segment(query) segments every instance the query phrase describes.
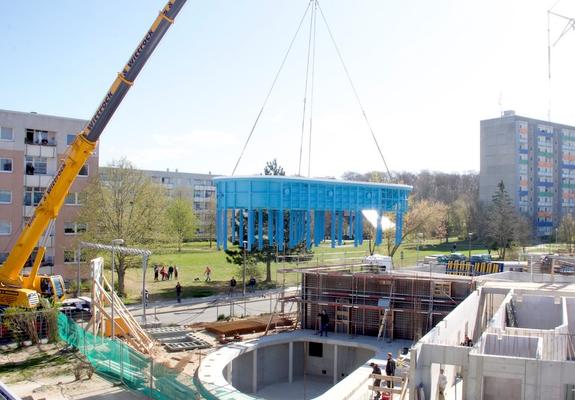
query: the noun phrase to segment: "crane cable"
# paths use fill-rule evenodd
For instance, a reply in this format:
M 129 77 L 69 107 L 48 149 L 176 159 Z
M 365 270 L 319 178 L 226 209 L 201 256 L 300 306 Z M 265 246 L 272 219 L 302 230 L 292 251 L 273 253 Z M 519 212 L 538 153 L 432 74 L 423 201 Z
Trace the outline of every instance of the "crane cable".
M 312 53 L 312 65 L 311 80 L 310 103 L 310 110 L 309 131 L 308 154 L 308 171 L 307 176 L 309 179 L 311 172 L 311 162 L 312 140 L 313 112 L 314 81 L 315 73 L 315 61 L 316 39 L 316 32 L 317 0 L 314 5 L 313 18 L 313 39 L 312 46 L 313 44 Z
M 278 79 L 281 72 L 283 68 L 299 32 L 310 8 L 311 2 L 309 2 L 307 7 L 300 21 L 297 29 L 290 43 L 270 88 L 266 96 L 259 112 L 256 118 L 242 149 L 237 161 L 231 174 L 232 177 L 235 173 L 244 153 L 247 146 L 253 134 L 261 116 L 265 107 Z
M 312 47 L 313 30 L 314 20 L 314 15 L 316 11 L 316 0 L 310 0 L 310 7 L 313 2 L 314 5 L 311 10 L 310 17 L 310 24 L 308 42 L 307 56 L 307 60 L 305 78 L 305 83 L 303 103 L 303 113 L 302 118 L 301 133 L 299 155 L 298 172 L 298 176 L 301 176 L 301 169 L 304 137 L 306 116 L 306 108 L 308 89 L 308 85 L 310 66 L 310 59 Z
M 357 102 L 361 110 L 363 116 L 372 136 L 385 167 L 387 173 L 391 182 L 393 179 L 384 157 L 374 132 L 363 107 L 356 89 L 342 56 L 338 46 L 335 40 L 329 25 L 324 14 L 320 4 L 319 5 L 319 0 L 316 0 L 316 2 L 322 18 L 326 26 L 329 35 L 344 70 L 353 92 Z

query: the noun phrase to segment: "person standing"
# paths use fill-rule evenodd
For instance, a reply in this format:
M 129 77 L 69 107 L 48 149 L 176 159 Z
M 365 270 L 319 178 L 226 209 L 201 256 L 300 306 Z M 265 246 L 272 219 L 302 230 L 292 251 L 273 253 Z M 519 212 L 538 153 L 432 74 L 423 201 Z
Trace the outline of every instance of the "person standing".
M 396 364 L 396 363 L 392 356 L 392 353 L 388 352 L 387 357 L 387 361 L 386 365 L 385 370 L 387 376 L 395 376 Z M 389 388 L 393 388 L 394 386 L 394 382 L 390 380 L 390 381 L 387 382 L 387 387 Z
M 320 336 L 324 336 L 323 335 L 324 332 L 326 337 L 327 337 L 327 329 L 329 322 L 329 318 L 325 309 L 320 313 L 319 312 L 318 316 L 320 320 Z
M 439 393 L 438 400 L 445 400 L 445 392 L 447 385 L 447 379 L 445 375 L 444 374 L 444 369 L 440 369 L 440 373 L 438 379 L 438 391 Z
M 251 276 L 250 280 L 249 281 L 249 291 L 252 293 L 256 292 L 255 291 L 256 280 L 254 276 Z
M 372 368 L 372 374 L 379 375 L 381 375 L 381 370 L 378 365 L 379 364 L 373 363 L 369 364 Z M 373 386 L 379 388 L 381 383 L 381 379 L 374 377 L 374 381 Z M 374 400 L 378 400 L 380 397 L 381 393 L 377 390 L 376 393 L 374 397 Z
M 162 280 L 163 282 L 166 278 L 166 274 L 167 275 L 166 269 L 164 265 L 163 264 L 160 270 L 160 274 L 162 278 Z
M 174 272 L 174 277 L 177 281 L 178 279 L 178 270 L 177 265 L 174 265 L 173 274 Z
M 153 268 L 154 268 L 154 281 L 158 282 L 156 281 L 160 280 L 158 279 L 159 275 L 159 268 L 157 264 L 155 264 Z
M 204 271 L 205 277 L 205 281 L 207 282 L 211 282 L 211 270 L 209 266 L 206 266 L 205 273 Z
M 168 280 L 171 280 L 172 278 L 172 274 L 173 276 L 174 269 L 172 265 L 170 265 L 168 269 Z
M 235 289 L 237 285 L 237 280 L 236 282 L 235 277 L 232 277 L 231 281 L 230 279 L 230 296 L 233 296 L 235 291 Z
M 178 280 L 176 287 L 177 302 L 180 303 L 181 303 L 181 299 L 182 287 Z

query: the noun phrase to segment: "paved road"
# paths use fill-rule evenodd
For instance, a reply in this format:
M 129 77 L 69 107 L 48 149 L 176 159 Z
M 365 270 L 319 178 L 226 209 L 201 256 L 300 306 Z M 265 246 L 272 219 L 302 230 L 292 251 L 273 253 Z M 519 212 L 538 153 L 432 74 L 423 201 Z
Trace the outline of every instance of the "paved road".
M 149 304 L 146 310 L 146 319 L 147 323 L 159 322 L 163 324 L 190 324 L 196 322 L 209 322 L 216 321 L 218 316 L 222 314 L 226 316 L 259 315 L 265 313 L 272 313 L 277 306 L 276 312 L 280 310 L 281 303 L 276 305 L 278 298 L 282 296 L 282 290 L 258 291 L 253 296 L 247 295 L 244 299 L 241 295 L 231 296 L 215 296 L 198 299 L 183 299 L 181 304 L 171 301 L 153 302 Z M 142 317 L 142 305 L 134 305 L 129 307 L 133 315 L 140 321 Z M 288 288 L 285 293 L 292 293 L 297 288 Z M 286 311 L 291 310 L 288 302 Z M 295 311 L 295 304 L 291 309 Z

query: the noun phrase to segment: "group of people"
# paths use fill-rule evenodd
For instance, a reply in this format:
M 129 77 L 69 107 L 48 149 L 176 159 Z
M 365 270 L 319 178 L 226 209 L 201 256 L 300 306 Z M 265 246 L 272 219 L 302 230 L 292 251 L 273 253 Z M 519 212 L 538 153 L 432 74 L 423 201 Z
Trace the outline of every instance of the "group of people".
M 247 286 L 248 292 L 253 293 L 255 292 L 255 288 L 257 283 L 255 276 L 251 276 L 247 284 Z M 232 296 L 234 295 L 237 285 L 237 280 L 233 277 L 232 277 L 229 283 L 229 295 Z
M 385 367 L 385 372 L 387 376 L 395 376 L 396 362 L 393 358 L 392 353 L 387 353 L 387 359 Z M 382 375 L 382 372 L 380 368 L 377 363 L 372 362 L 370 365 L 372 368 L 372 374 L 378 375 Z M 381 383 L 381 379 L 375 377 L 373 385 L 375 387 L 380 387 Z M 393 388 L 395 383 L 391 380 L 387 380 L 387 388 Z M 377 391 L 374 397 L 374 400 L 379 400 L 381 393 Z
M 166 269 L 166 265 L 162 265 L 154 264 L 153 268 L 154 270 L 154 281 L 159 281 L 159 277 L 161 276 L 161 280 L 163 281 L 172 279 L 173 276 L 177 281 L 179 272 L 176 265 L 169 265 Z

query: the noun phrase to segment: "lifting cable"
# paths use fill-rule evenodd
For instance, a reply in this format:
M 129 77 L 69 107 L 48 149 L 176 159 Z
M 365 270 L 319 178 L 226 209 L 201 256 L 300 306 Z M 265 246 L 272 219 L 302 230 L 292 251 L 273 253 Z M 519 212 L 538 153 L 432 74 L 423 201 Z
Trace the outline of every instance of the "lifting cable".
M 307 7 L 300 21 L 297 29 L 290 43 L 270 88 L 266 96 L 259 112 L 256 118 L 248 136 L 245 142 L 239 157 L 237 161 L 231 174 L 232 176 L 234 175 L 243 155 L 248 144 L 253 134 L 261 116 L 269 98 L 274 88 L 276 83 L 288 57 L 297 36 L 302 26 L 306 16 L 311 6 L 311 1 Z
M 311 161 L 312 139 L 312 133 L 313 111 L 313 102 L 314 88 L 315 66 L 315 61 L 316 39 L 316 32 L 317 0 L 314 5 L 313 20 L 313 38 L 312 61 L 311 83 L 310 104 L 310 111 L 309 132 L 308 155 L 308 172 L 307 176 L 310 177 L 311 169 Z
M 331 30 L 318 0 L 316 0 L 317 5 L 319 9 L 321 16 L 326 26 L 328 32 L 337 54 L 340 61 L 344 70 L 353 92 L 357 102 L 361 110 L 362 114 L 369 129 L 385 167 L 390 180 L 393 181 L 393 179 L 384 157 L 374 132 L 363 107 L 356 89 L 342 56 L 338 46 L 335 40 Z
M 300 146 L 299 155 L 298 172 L 298 176 L 301 176 L 301 170 L 303 147 L 304 136 L 305 128 L 306 112 L 306 108 L 308 89 L 308 85 L 310 66 L 310 60 L 312 45 L 315 46 L 315 43 L 312 44 L 312 39 L 315 39 L 314 35 L 314 26 L 315 14 L 317 9 L 316 4 L 316 0 L 310 0 L 310 7 L 313 2 L 313 6 L 310 15 L 310 25 L 308 43 L 307 56 L 307 60 L 305 78 L 305 85 L 303 103 L 303 112 L 301 130 Z M 308 167 L 309 170 L 309 164 Z

